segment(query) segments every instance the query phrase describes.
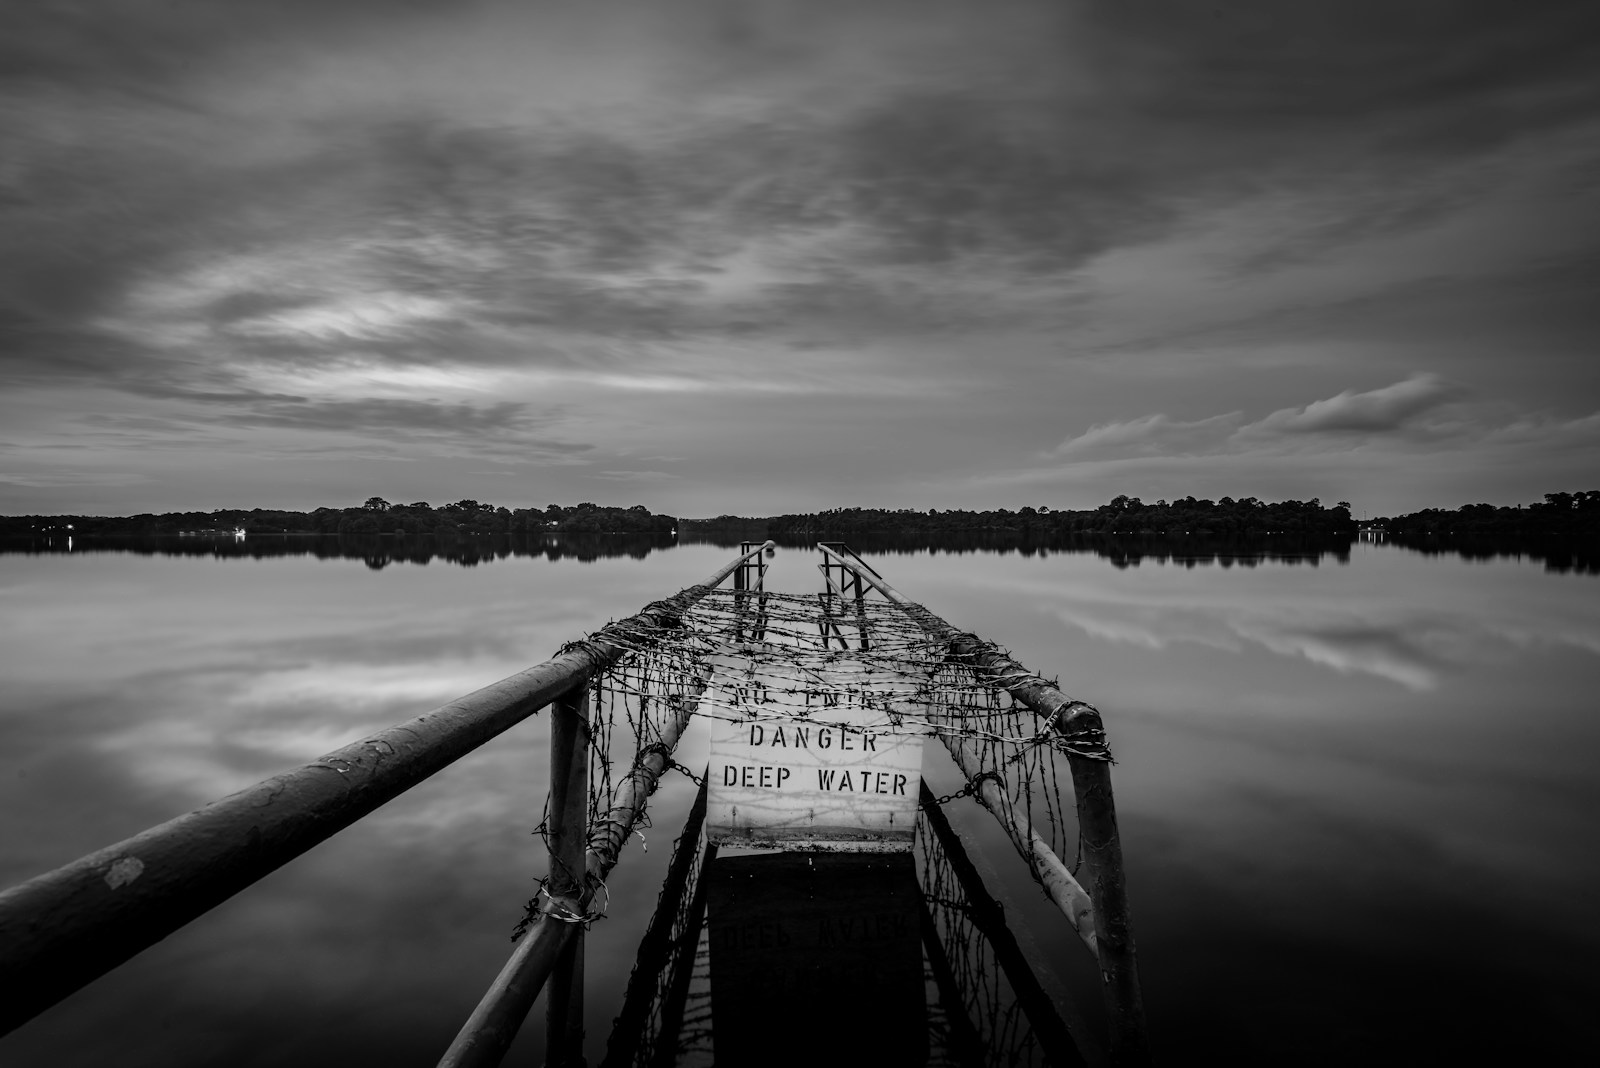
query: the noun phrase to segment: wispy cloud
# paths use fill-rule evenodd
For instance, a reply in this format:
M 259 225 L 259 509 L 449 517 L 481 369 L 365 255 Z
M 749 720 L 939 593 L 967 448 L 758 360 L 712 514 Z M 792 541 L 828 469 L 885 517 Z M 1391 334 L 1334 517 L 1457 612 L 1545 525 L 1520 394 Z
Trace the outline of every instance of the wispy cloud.
M 1594 253 L 1592 188 L 1597 14 L 1582 4 L 1409 21 L 1334 2 L 1260 11 L 1164 10 L 1154 18 L 1094 2 L 723 4 L 379 4 L 364 0 L 308 5 L 248 0 L 227 7 L 116 5 L 89 18 L 49 5 L 17 14 L 0 49 L 0 115 L 8 146 L 0 182 L 0 380 L 16 406 L 50 404 L 69 428 L 110 393 L 161 401 L 203 428 L 221 408 L 261 431 L 324 433 L 341 414 L 374 436 L 411 429 L 445 449 L 518 430 L 503 404 L 564 411 L 540 439 L 618 442 L 619 457 L 650 436 L 693 460 L 729 454 L 736 421 L 714 417 L 732 404 L 766 405 L 768 436 L 789 450 L 840 439 L 828 413 L 845 397 L 898 401 L 903 419 L 852 439 L 862 477 L 889 493 L 948 436 L 952 397 L 987 427 L 972 462 L 991 473 L 1076 426 L 1091 428 L 1049 450 L 1054 461 L 1212 454 L 1243 442 L 1422 432 L 1455 402 L 1447 381 L 1567 420 L 1599 408 L 1598 386 L 1572 363 L 1595 339 L 1583 282 Z M 1513 379 L 1487 350 L 1496 330 L 1529 372 Z M 1243 362 L 1285 375 L 1275 386 L 1231 378 Z M 1463 315 L 1489 321 L 1448 352 Z M 1400 381 L 1409 367 L 1436 367 L 1438 377 Z M 833 485 L 820 472 L 806 484 L 813 499 Z M 1010 407 L 987 403 L 986 390 L 1022 398 Z M 244 469 L 256 442 L 230 455 Z M 1295 395 L 1322 399 L 1274 412 Z
M 118 472 L 54 471 L 43 470 L 34 472 L 0 472 L 0 483 L 13 486 L 33 488 L 68 488 L 136 485 L 151 482 L 150 476 L 134 473 Z
M 1465 390 L 1442 381 L 1437 375 L 1422 373 L 1393 384 L 1364 392 L 1344 391 L 1331 398 L 1315 401 L 1303 407 L 1281 409 L 1254 423 L 1241 428 L 1240 433 L 1258 435 L 1326 433 L 1345 433 L 1378 434 L 1398 431 L 1412 424 L 1419 416 L 1465 395 Z
M 1413 480 L 1409 506 L 1461 503 L 1437 496 L 1438 486 L 1419 500 L 1416 492 L 1443 471 L 1464 487 L 1478 477 L 1480 489 L 1450 490 L 1486 497 L 1482 484 L 1488 477 L 1507 485 L 1536 471 L 1551 485 L 1593 481 L 1600 473 L 1585 457 L 1600 449 L 1600 412 L 1568 419 L 1552 412 L 1520 410 L 1504 401 L 1489 401 L 1436 374 L 1417 373 L 1397 382 L 1367 390 L 1346 389 L 1323 399 L 1277 408 L 1253 420 L 1240 410 L 1189 420 L 1158 413 L 1094 425 L 1037 455 L 1033 465 L 977 477 L 977 483 L 1003 486 L 1097 484 L 1115 492 L 1130 490 L 1153 497 L 1208 492 L 1212 495 L 1272 492 L 1285 495 L 1357 498 L 1377 478 Z
M 1421 416 L 1468 395 L 1462 388 L 1443 382 L 1437 375 L 1422 373 L 1390 385 L 1363 392 L 1351 390 L 1301 406 L 1280 408 L 1257 420 L 1247 421 L 1243 412 L 1232 412 L 1195 420 L 1176 420 L 1159 413 L 1117 422 L 1097 424 L 1044 454 L 1048 458 L 1060 459 L 1190 455 L 1267 448 L 1286 437 L 1313 435 L 1355 436 L 1370 441 L 1414 427 Z
M 592 477 L 615 481 L 644 482 L 681 479 L 681 475 L 663 471 L 650 469 L 643 470 L 603 470 L 594 472 Z
M 1235 433 L 1241 425 L 1242 413 L 1235 412 L 1192 421 L 1175 420 L 1159 413 L 1119 422 L 1095 424 L 1078 436 L 1068 439 L 1044 455 L 1048 458 L 1067 459 L 1094 456 L 1168 455 L 1196 451 L 1211 451 Z

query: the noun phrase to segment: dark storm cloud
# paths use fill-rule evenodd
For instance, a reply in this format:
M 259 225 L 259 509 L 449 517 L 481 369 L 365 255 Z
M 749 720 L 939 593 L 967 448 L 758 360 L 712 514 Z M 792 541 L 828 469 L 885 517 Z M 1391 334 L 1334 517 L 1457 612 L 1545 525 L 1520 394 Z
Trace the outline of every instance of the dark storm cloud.
M 1183 344 L 1231 349 L 1250 348 L 1289 336 L 1336 337 L 1344 341 L 1372 343 L 1407 332 L 1402 323 L 1444 316 L 1473 321 L 1481 333 L 1486 311 L 1513 306 L 1551 330 L 1553 342 L 1592 335 L 1600 326 L 1600 314 L 1592 299 L 1593 279 L 1600 277 L 1600 248 L 1571 255 L 1544 257 L 1532 262 L 1474 263 L 1475 271 L 1454 274 L 1442 271 L 1345 296 L 1332 296 L 1278 303 L 1237 313 L 1231 308 L 1219 309 L 1225 316 L 1211 323 L 1188 323 L 1177 329 L 1155 325 L 1136 327 L 1127 338 L 1085 346 L 1085 350 L 1101 354 L 1133 353 Z
M 232 427 L 256 427 L 363 435 L 400 443 L 418 439 L 457 440 L 482 452 L 492 449 L 545 458 L 589 452 L 593 445 L 531 436 L 550 421 L 546 415 L 533 411 L 527 403 L 510 401 L 490 404 L 455 403 L 421 399 L 367 398 L 348 400 L 312 400 L 300 396 L 222 395 L 192 397 L 216 403 L 208 414 L 194 413 L 189 418 Z
M 215 63 L 272 42 L 357 33 L 370 29 L 376 20 L 392 20 L 445 11 L 460 12 L 473 5 L 452 0 L 232 0 L 224 6 L 200 0 L 113 0 L 103 3 L 52 3 L 13 5 L 6 11 L 6 33 L 0 36 L 0 83 L 62 85 L 76 90 L 133 91 L 158 96 L 161 89 L 179 89 L 193 77 L 197 66 Z
M 1056 130 L 1049 101 L 993 99 L 941 95 L 895 99 L 837 132 L 841 163 L 833 181 L 845 192 L 849 218 L 869 227 L 881 241 L 879 253 L 889 263 L 948 264 L 978 255 L 998 255 L 1022 271 L 1056 271 L 1074 267 L 1119 242 L 1149 235 L 1172 214 L 1154 193 L 1166 181 L 1141 171 L 1125 150 L 1100 151 L 1105 133 L 1092 125 Z
M 209 257 L 309 232 L 348 233 L 355 229 L 347 218 L 340 225 L 324 215 L 326 205 L 304 195 L 307 184 L 338 177 L 338 168 L 298 161 L 247 170 L 218 166 L 188 153 L 216 148 L 214 131 L 182 137 L 177 145 L 126 138 L 99 146 L 58 144 L 43 138 L 18 142 L 9 183 L 20 203 L 0 215 L 0 231 L 9 253 L 0 267 L 0 327 L 7 340 L 0 362 L 6 372 L 117 373 L 131 362 L 160 361 L 156 347 L 139 344 L 105 322 L 140 284 L 169 277 Z M 273 292 L 228 293 L 223 308 L 261 307 L 296 300 Z
M 1511 226 L 1451 263 L 1428 251 L 1393 285 L 1394 300 L 1428 289 L 1433 319 L 1400 325 L 1363 318 L 1386 282 L 1252 298 L 1284 274 L 1487 214 L 1486 203 L 1516 201 L 1536 223 L 1546 188 L 1578 203 L 1596 165 L 1581 133 L 1600 121 L 1600 10 L 1589 4 L 1267 2 L 1209 6 L 1165 0 L 1061 3 L 479 3 L 249 2 L 38 6 L 9 14 L 0 41 L 0 243 L 0 381 L 11 387 L 113 390 L 266 429 L 333 431 L 342 420 L 379 438 L 410 418 L 418 434 L 477 440 L 529 432 L 497 404 L 533 402 L 541 390 L 678 390 L 728 381 L 730 365 L 751 358 L 799 392 L 815 354 L 852 354 L 851 373 L 818 379 L 845 393 L 913 379 L 938 396 L 961 390 L 961 373 L 1000 350 L 1011 363 L 982 368 L 998 387 L 1043 395 L 1055 367 L 1089 357 L 1165 360 L 1171 344 L 1224 364 L 1231 337 L 1262 345 L 1332 334 L 1359 343 L 1365 367 L 1241 399 L 1211 377 L 1185 412 L 1163 397 L 1085 397 L 1067 425 L 1095 428 L 1056 458 L 1134 441 L 1140 456 L 1160 456 L 1162 441 L 1212 441 L 1235 408 L 1267 411 L 1424 368 L 1482 386 L 1438 359 L 1382 346 L 1408 331 L 1436 335 L 1492 264 L 1516 285 L 1565 294 L 1554 317 L 1504 305 L 1520 352 L 1536 352 L 1541 390 L 1594 341 L 1596 324 L 1573 311 L 1589 250 L 1551 251 L 1537 280 L 1530 255 L 1501 256 Z M 1163 268 L 1237 286 L 1201 314 L 1139 315 L 1133 298 Z M 1302 414 L 1271 430 L 1386 434 L 1382 406 Z M 1063 438 L 1053 413 L 984 462 L 999 471 Z M 649 414 L 615 405 L 585 413 L 601 431 L 636 428 Z M 1152 250 L 1189 241 L 1204 252 L 1172 269 Z M 1289 372 L 1329 358 L 1308 348 L 1281 357 Z M 692 417 L 671 433 L 712 435 L 717 420 Z M 1094 301 L 1109 289 L 1122 300 L 1112 315 Z M 606 470 L 644 471 L 621 454 Z M 688 441 L 649 444 L 692 454 Z
M 1275 127 L 1287 122 L 1337 126 L 1354 121 L 1384 120 L 1395 125 L 1377 130 L 1394 151 L 1421 153 L 1474 150 L 1526 131 L 1529 120 L 1538 125 L 1564 121 L 1594 107 L 1593 63 L 1599 52 L 1600 13 L 1582 0 L 1528 5 L 1432 0 L 1397 5 L 1380 0 L 1289 2 L 1271 0 L 1210 6 L 1171 0 L 1136 0 L 1091 4 L 1096 58 L 1113 79 L 1142 110 L 1181 118 Z
M 838 292 L 854 294 L 866 318 L 915 319 L 901 297 L 855 277 L 861 264 L 950 267 L 982 257 L 989 272 L 1057 273 L 1080 266 L 1099 252 L 1157 235 L 1199 196 L 1234 197 L 1264 186 L 1318 182 L 1371 207 L 1292 237 L 1300 253 L 1382 229 L 1414 227 L 1448 209 L 1415 168 L 1487 149 L 1577 114 L 1593 115 L 1596 9 L 1579 3 L 1521 13 L 1491 5 L 1266 4 L 1210 9 L 1167 2 L 1072 5 L 1053 17 L 1029 5 L 1001 5 L 995 19 L 1043 29 L 977 58 L 1013 77 L 891 89 L 864 106 L 817 114 L 797 110 L 710 122 L 647 145 L 577 129 L 464 126 L 445 119 L 327 127 L 317 151 L 243 170 L 189 155 L 183 138 L 125 136 L 103 147 L 25 142 L 12 187 L 10 318 L 70 329 L 117 300 L 132 280 L 175 267 L 196 254 L 317 235 L 441 235 L 512 260 L 477 270 L 410 250 L 378 252 L 386 283 L 412 292 L 485 298 L 484 319 L 617 336 L 663 337 L 784 331 L 825 283 L 778 285 L 735 308 L 710 306 L 693 280 L 746 240 L 853 225 L 867 241 L 853 267 L 832 266 Z M 273 46 L 318 48 L 313 32 L 349 32 L 390 13 L 386 5 L 325 5 L 120 5 L 98 18 L 29 13 L 8 39 L 14 79 L 89 89 L 140 82 L 183 97 L 193 73 Z M 708 4 L 706 52 L 783 50 L 761 18 Z M 204 314 L 217 325 L 306 301 L 307 296 L 245 290 L 221 294 Z M 671 269 L 677 276 L 598 286 L 594 274 Z M 1055 64 L 1095 71 L 1088 91 Z M 1384 183 L 1403 167 L 1411 177 L 1397 189 Z M 420 17 L 436 5 L 408 5 L 404 14 Z M 859 17 L 843 10 L 840 35 Z M 1265 268 L 1284 248 L 1250 262 Z

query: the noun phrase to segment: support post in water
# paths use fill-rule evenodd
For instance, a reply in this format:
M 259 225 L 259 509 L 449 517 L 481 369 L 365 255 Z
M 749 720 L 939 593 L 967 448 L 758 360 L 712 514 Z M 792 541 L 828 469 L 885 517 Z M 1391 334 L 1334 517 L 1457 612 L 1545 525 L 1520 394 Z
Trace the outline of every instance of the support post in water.
M 1130 919 L 1122 853 L 1108 762 L 1069 754 L 1079 825 L 1084 882 L 1095 905 L 1094 915 L 1102 989 L 1111 1028 L 1113 1046 L 1124 1063 L 1148 1063 L 1151 1058 Z M 1090 706 L 1080 705 L 1083 719 L 1092 715 L 1092 724 L 1073 724 L 1078 727 L 1100 728 L 1100 714 Z M 1068 712 L 1065 706 L 1057 716 L 1058 721 Z
M 569 920 L 578 925 L 585 893 L 590 701 L 587 682 L 556 702 L 552 714 L 549 812 L 547 825 L 549 862 L 546 892 L 554 903 L 562 904 Z M 546 1064 L 553 1068 L 583 1064 L 584 932 L 580 924 L 558 957 L 547 1000 Z

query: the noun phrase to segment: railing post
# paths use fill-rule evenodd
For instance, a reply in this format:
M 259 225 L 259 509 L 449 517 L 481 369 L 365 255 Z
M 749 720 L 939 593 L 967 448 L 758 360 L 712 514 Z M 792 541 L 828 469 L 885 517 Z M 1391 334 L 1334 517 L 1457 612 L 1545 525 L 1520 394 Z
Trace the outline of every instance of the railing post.
M 1079 826 L 1084 881 L 1093 900 L 1098 962 L 1102 979 L 1102 991 L 1110 1024 L 1114 1062 L 1120 1065 L 1151 1064 L 1152 1054 L 1149 1043 L 1134 941 L 1132 936 L 1123 860 L 1108 761 L 1069 754 Z
M 859 573 L 853 573 L 854 583 L 853 588 L 854 604 L 860 639 L 859 649 L 864 652 L 870 650 L 869 626 L 865 604 L 865 597 L 866 587 Z
M 548 825 L 549 866 L 546 890 L 553 900 L 571 903 L 571 910 L 578 913 L 583 896 L 588 815 L 589 687 L 587 682 L 556 702 L 551 719 L 550 790 Z M 546 1063 L 553 1068 L 584 1065 L 583 1038 L 584 931 L 579 927 L 560 954 L 548 989 Z

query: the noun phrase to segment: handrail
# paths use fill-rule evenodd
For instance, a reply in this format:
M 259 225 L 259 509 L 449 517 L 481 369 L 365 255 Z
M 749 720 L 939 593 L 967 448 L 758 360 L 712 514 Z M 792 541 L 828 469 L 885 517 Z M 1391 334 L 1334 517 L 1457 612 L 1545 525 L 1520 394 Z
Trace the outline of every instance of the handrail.
M 882 580 L 882 575 L 844 542 L 818 542 L 818 547 L 838 558 L 842 565 L 856 569 L 855 564 Z M 844 561 L 843 557 L 846 553 L 855 561 L 854 565 Z
M 991 644 L 959 630 L 923 606 L 903 596 L 870 568 L 856 568 L 826 542 L 818 547 L 902 609 L 932 639 L 946 646 L 952 659 L 970 665 L 1035 712 L 1058 738 L 1079 744 L 1065 747 L 1073 779 L 1083 869 L 1088 873 L 1088 893 L 1032 827 L 1018 824 L 1007 798 L 990 777 L 984 775 L 976 746 L 947 734 L 940 736 L 984 807 L 989 809 L 1039 876 L 1045 890 L 1098 959 L 1111 1031 L 1113 1057 L 1120 1064 L 1148 1064 L 1150 1051 L 1127 898 L 1123 860 L 1100 712 L 1090 705 L 1072 699 Z
M 567 693 L 638 644 L 641 635 L 672 624 L 762 547 L 731 561 L 706 580 L 610 625 L 548 660 L 419 716 L 27 881 L 0 893 L 0 1006 L 1 1036 Z
M 556 970 L 560 956 L 575 936 L 575 921 L 588 915 L 590 905 L 617 861 L 661 776 L 671 762 L 676 743 L 691 720 L 710 673 L 701 672 L 697 692 L 684 696 L 674 714 L 662 723 L 657 742 L 637 754 L 634 765 L 615 791 L 616 803 L 590 832 L 581 885 L 562 893 L 548 894 L 496 979 L 439 1061 L 439 1068 L 491 1068 L 499 1063 L 536 998 Z

